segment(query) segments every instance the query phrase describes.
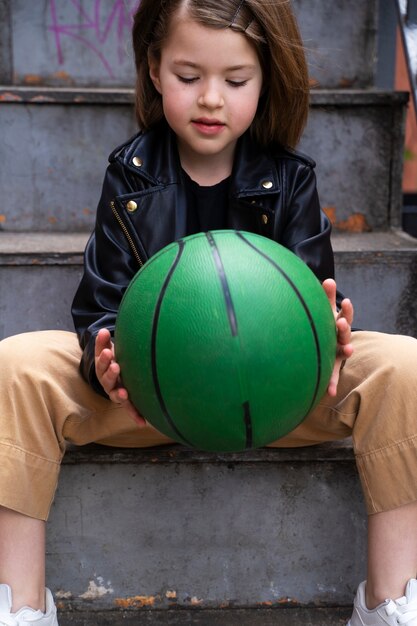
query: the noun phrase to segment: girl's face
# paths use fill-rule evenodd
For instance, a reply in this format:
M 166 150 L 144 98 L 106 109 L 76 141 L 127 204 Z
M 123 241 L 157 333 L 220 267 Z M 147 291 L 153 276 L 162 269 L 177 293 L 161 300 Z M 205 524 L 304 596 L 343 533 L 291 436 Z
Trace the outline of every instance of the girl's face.
M 155 87 L 162 96 L 163 109 L 167 121 L 177 136 L 180 156 L 183 167 L 189 172 L 216 162 L 218 171 L 224 170 L 225 177 L 230 174 L 237 139 L 249 128 L 255 115 L 262 86 L 262 70 L 255 50 L 244 35 L 229 28 L 219 30 L 203 26 L 188 18 L 177 19 L 174 15 L 167 40 L 162 48 L 160 61 L 150 60 L 150 75 Z

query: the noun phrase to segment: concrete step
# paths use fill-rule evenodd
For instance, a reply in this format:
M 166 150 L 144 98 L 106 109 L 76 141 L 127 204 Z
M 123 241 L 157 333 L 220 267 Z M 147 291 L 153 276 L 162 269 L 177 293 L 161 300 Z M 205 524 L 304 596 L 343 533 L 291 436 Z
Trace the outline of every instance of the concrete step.
M 26 0 L 2 0 L 0 4 L 0 44 L 2 48 L 0 67 L 0 83 L 13 83 L 21 85 L 86 86 L 130 86 L 134 84 L 133 56 L 131 45 L 131 16 L 138 0 L 125 0 L 121 2 L 102 0 L 98 9 L 95 3 L 79 3 L 60 0 L 36 0 L 28 14 Z M 378 0 L 294 0 L 294 7 L 307 50 L 312 79 L 323 87 L 368 87 L 375 84 L 378 16 Z
M 131 90 L 20 88 L 2 87 L 0 91 L 0 125 L 3 130 L 0 155 L 3 165 L 0 171 L 0 186 L 3 198 L 0 202 L 0 226 L 2 230 L 69 232 L 91 230 L 109 152 L 135 132 Z M 299 148 L 317 160 L 318 186 L 322 203 L 340 224 L 362 230 L 382 230 L 390 226 L 400 226 L 402 202 L 402 158 L 404 138 L 404 117 L 408 95 L 402 92 L 356 91 L 331 91 L 317 90 L 312 93 L 310 118 Z
M 298 449 L 264 449 L 237 454 L 207 454 L 176 446 L 139 450 L 114 449 L 98 446 L 70 449 L 64 459 L 60 483 L 48 524 L 47 545 L 47 581 L 68 624 L 83 624 L 86 611 L 94 625 L 95 611 L 101 617 L 97 624 L 108 624 L 107 611 L 125 611 L 122 623 L 177 624 L 186 616 L 195 624 L 289 624 L 334 624 L 348 615 L 357 585 L 365 576 L 366 518 L 350 440 L 337 443 Z
M 394 333 L 406 334 L 417 337 L 417 240 L 398 229 L 381 233 L 358 234 L 335 232 L 333 239 L 336 267 L 336 279 L 341 291 L 352 299 L 355 307 L 355 326 L 359 328 Z
M 2 232 L 0 238 L 0 338 L 29 330 L 55 328 L 60 329 L 73 329 L 70 314 L 71 302 L 82 273 L 82 254 L 88 235 L 81 233 L 76 234 L 54 233 L 16 233 Z M 378 233 L 351 233 L 334 230 L 333 241 L 336 263 L 336 275 L 339 287 L 355 304 L 356 314 L 355 325 L 360 328 L 409 334 L 417 337 L 417 275 L 416 271 L 417 255 L 417 239 L 397 230 Z
M 402 92 L 354 91 L 317 91 L 312 94 L 310 118 L 298 148 L 312 156 L 317 164 L 316 171 L 321 204 L 331 215 L 337 225 L 348 230 L 371 231 L 401 226 L 403 149 L 404 143 L 404 117 L 408 95 Z
M 21 332 L 50 328 L 57 329 L 72 329 L 70 310 L 72 299 L 82 274 L 83 262 L 83 252 L 88 235 L 84 234 L 46 233 L 18 233 L 0 232 L 0 338 Z
M 270 609 L 194 610 L 188 611 L 183 609 L 163 611 L 154 610 L 125 611 L 59 611 L 59 626 L 184 626 L 184 624 L 195 626 L 345 626 L 352 613 L 351 608 L 336 608 Z

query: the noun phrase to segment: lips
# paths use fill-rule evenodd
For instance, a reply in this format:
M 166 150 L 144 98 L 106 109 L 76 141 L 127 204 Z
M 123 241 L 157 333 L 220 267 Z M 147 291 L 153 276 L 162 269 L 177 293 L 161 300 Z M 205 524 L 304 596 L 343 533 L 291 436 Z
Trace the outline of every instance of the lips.
M 215 119 L 205 118 L 198 118 L 194 120 L 193 121 L 198 124 L 202 124 L 210 126 L 215 125 L 219 126 L 223 126 L 225 124 L 219 120 Z
M 217 119 L 205 118 L 198 118 L 193 120 L 192 119 L 192 124 L 197 130 L 203 134 L 210 135 L 217 134 L 221 132 L 225 128 L 225 124 L 221 121 Z

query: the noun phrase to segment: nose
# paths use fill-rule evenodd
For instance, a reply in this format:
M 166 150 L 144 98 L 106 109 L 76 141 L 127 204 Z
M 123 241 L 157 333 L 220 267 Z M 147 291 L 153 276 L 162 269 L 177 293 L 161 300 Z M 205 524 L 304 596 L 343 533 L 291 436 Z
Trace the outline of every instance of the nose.
M 224 101 L 222 93 L 220 87 L 216 81 L 207 81 L 202 84 L 202 88 L 200 94 L 198 98 L 198 103 L 199 105 L 208 109 L 216 109 L 221 107 L 224 105 Z

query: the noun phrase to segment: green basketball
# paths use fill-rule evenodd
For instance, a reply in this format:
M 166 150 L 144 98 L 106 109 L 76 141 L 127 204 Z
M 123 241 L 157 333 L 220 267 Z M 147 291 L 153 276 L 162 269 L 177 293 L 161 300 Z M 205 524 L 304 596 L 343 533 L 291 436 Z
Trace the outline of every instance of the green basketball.
M 336 353 L 336 334 L 334 317 L 328 300 L 320 283 L 308 267 L 295 255 L 272 240 L 248 232 L 224 230 L 193 235 L 168 245 L 149 260 L 134 277 L 123 297 L 117 319 L 115 333 L 116 360 L 120 363 L 122 381 L 138 411 L 158 430 L 178 442 L 206 451 L 241 451 L 270 444 L 295 428 L 316 405 L 325 392 L 331 375 Z

